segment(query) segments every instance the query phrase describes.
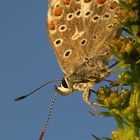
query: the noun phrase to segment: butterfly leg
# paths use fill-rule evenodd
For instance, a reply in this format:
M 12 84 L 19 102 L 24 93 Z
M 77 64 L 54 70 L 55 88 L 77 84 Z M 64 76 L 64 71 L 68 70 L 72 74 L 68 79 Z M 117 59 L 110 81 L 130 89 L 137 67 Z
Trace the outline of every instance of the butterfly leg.
M 89 100 L 91 92 L 89 91 L 91 91 L 89 87 L 87 87 L 84 91 L 82 97 L 85 102 L 86 103 L 93 109 L 97 112 L 97 111 L 93 103 Z

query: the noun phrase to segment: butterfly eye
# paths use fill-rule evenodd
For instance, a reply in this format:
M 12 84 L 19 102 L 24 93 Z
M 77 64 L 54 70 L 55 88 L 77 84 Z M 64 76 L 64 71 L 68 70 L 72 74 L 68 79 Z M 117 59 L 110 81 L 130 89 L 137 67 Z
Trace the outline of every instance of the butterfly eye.
M 62 39 L 58 39 L 54 41 L 54 43 L 56 46 L 60 46 L 62 43 Z
M 88 40 L 84 39 L 80 42 L 81 45 L 85 45 L 87 41 Z
M 72 20 L 74 18 L 74 14 L 73 13 L 69 13 L 67 16 L 67 20 Z
M 96 15 L 93 17 L 93 22 L 95 22 L 99 20 L 100 16 Z
M 77 16 L 75 17 L 80 17 L 81 15 L 81 10 L 77 10 L 75 14 Z
M 110 14 L 107 13 L 103 15 L 103 19 L 109 19 L 110 18 Z
M 65 80 L 66 79 L 63 79 L 61 84 L 64 88 L 68 88 L 68 86 Z
M 59 31 L 62 32 L 66 31 L 66 25 L 60 25 L 59 27 Z
M 70 50 L 69 50 L 64 53 L 64 57 L 69 57 L 70 56 L 72 51 Z

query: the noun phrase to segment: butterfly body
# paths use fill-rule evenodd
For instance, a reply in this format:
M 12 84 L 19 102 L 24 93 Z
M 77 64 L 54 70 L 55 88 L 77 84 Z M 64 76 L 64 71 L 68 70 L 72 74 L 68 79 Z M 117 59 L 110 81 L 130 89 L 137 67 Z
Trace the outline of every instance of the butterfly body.
M 48 32 L 50 41 L 52 46 L 54 50 L 59 64 L 64 74 L 64 78 L 61 85 L 55 89 L 61 93 L 59 94 L 66 95 L 70 94 L 74 91 L 77 90 L 82 92 L 84 101 L 90 105 L 92 104 L 89 100 L 90 92 L 92 88 L 95 84 L 99 82 L 111 72 L 111 71 L 107 65 L 108 61 L 111 57 L 111 50 L 110 46 L 111 42 L 117 35 L 118 31 L 116 27 L 115 27 L 118 22 L 117 17 L 118 8 L 113 0 L 53 0 L 49 2 L 48 19 Z
M 59 64 L 64 74 L 64 77 L 62 81 L 61 85 L 56 87 L 57 92 L 54 96 L 51 104 L 49 114 L 45 126 L 42 131 L 38 140 L 42 140 L 43 138 L 49 122 L 56 98 L 59 93 L 63 95 L 68 95 L 73 93 L 73 91 L 81 91 L 83 95 L 82 96 L 84 101 L 89 105 L 96 111 L 93 103 L 89 100 L 91 91 L 94 85 L 99 82 L 111 73 L 111 69 L 107 64 L 111 57 L 111 47 L 110 47 L 112 40 L 116 38 L 119 32 L 118 28 L 116 28 L 116 25 L 119 24 L 118 16 L 119 14 L 119 7 L 114 0 L 49 0 L 48 15 L 48 35 L 52 46 L 56 55 Z M 34 90 L 22 96 L 16 98 L 15 101 L 18 101 L 24 99 L 29 96 L 33 94 L 40 89 L 47 85 L 47 84 L 55 82 L 60 80 L 53 80 L 43 84 Z

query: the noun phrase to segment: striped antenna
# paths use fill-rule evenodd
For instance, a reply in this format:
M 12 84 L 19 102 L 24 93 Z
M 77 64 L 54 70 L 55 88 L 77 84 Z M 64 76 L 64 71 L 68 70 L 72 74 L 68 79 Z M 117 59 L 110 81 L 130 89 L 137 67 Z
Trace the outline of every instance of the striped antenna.
M 39 140 L 43 140 L 44 135 L 46 130 L 48 126 L 49 121 L 51 117 L 52 111 L 54 107 L 54 104 L 56 100 L 56 98 L 58 94 L 59 93 L 56 93 L 53 98 L 50 108 L 47 120 L 45 124 L 44 128 L 43 128 L 39 138 Z
M 44 83 L 40 86 L 29 93 L 22 96 L 16 98 L 15 101 L 18 101 L 24 99 L 29 96 L 33 94 L 37 91 L 49 84 L 52 83 L 59 81 L 62 81 L 62 79 L 57 79 L 59 80 L 54 80 L 47 82 Z

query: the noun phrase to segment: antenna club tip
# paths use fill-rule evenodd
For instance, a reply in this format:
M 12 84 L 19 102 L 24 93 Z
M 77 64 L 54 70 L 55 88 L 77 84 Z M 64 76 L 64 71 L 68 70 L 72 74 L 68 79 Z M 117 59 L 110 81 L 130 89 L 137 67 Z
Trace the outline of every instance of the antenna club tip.
M 39 139 L 40 140 L 42 140 L 44 135 L 44 131 L 42 131 L 40 136 Z
M 18 97 L 13 100 L 17 101 L 21 100 L 27 97 L 25 96 L 20 96 L 22 97 Z

